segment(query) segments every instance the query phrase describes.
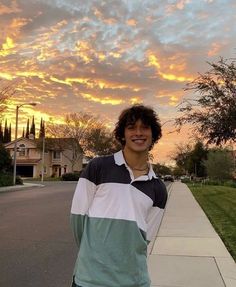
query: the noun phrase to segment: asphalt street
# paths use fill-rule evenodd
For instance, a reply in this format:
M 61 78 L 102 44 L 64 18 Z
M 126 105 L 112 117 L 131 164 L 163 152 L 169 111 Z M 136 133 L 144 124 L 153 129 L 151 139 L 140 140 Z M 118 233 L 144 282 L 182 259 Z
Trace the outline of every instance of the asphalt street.
M 77 253 L 77 249 L 70 229 L 69 218 L 71 202 L 76 183 L 60 182 L 46 183 L 46 187 L 37 187 L 29 188 L 12 192 L 0 193 L 0 287 L 66 287 L 70 286 L 71 277 Z
M 45 182 L 45 187 L 29 187 L 14 191 L 0 193 L 0 287 L 71 287 L 71 278 L 77 254 L 77 248 L 74 241 L 69 221 L 71 203 L 76 184 L 76 182 Z

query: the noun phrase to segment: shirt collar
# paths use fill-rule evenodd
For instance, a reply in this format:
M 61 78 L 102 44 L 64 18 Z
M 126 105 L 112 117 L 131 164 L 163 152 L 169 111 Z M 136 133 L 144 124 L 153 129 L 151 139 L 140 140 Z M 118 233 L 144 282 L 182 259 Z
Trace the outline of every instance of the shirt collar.
M 114 154 L 115 163 L 120 166 L 124 164 L 126 167 L 126 164 L 123 154 L 122 150 L 119 151 Z M 149 171 L 148 173 L 148 177 L 149 179 L 153 178 L 157 178 L 157 177 L 153 169 L 151 163 L 150 165 Z

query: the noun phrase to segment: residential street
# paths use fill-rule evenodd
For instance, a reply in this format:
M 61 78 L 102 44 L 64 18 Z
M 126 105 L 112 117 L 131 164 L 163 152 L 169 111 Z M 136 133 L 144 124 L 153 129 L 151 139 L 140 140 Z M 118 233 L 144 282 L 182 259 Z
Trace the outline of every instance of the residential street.
M 47 183 L 45 187 L 36 187 L 19 190 L 14 192 L 0 193 L 0 286 L 9 287 L 66 287 L 70 286 L 70 282 L 77 251 L 69 225 L 69 215 L 71 202 L 76 183 L 59 182 Z

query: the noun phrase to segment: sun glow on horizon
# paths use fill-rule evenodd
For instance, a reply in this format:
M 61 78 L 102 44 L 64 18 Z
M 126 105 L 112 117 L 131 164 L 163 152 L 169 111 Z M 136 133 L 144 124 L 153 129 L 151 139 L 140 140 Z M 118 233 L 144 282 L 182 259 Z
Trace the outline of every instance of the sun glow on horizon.
M 16 90 L 9 100 L 8 111 L 3 115 L 14 123 L 15 119 L 15 107 L 17 103 L 34 102 L 40 103 L 32 109 L 25 107 L 20 110 L 19 125 L 24 126 L 25 118 L 35 115 L 35 119 L 38 124 L 42 116 L 47 121 L 53 120 L 61 122 L 65 114 L 82 112 L 94 114 L 112 126 L 115 122 L 120 111 L 129 105 L 140 103 L 153 106 L 161 118 L 174 118 L 177 113 L 177 107 L 184 97 L 189 95 L 184 88 L 186 84 L 208 69 L 206 62 L 213 62 L 221 56 L 229 59 L 233 57 L 236 38 L 228 35 L 235 35 L 235 4 L 231 1 L 222 0 L 221 13 L 217 1 L 205 0 L 200 4 L 196 1 L 183 0 L 175 1 L 129 1 L 124 0 L 116 1 L 72 1 L 66 0 L 60 1 L 30 0 L 24 1 L 10 0 L 0 4 L 1 25 L 0 42 L 0 83 L 11 86 Z M 169 146 L 164 144 L 162 153 L 162 157 Z M 175 138 L 170 136 L 173 145 Z M 192 99 L 197 95 L 190 95 Z

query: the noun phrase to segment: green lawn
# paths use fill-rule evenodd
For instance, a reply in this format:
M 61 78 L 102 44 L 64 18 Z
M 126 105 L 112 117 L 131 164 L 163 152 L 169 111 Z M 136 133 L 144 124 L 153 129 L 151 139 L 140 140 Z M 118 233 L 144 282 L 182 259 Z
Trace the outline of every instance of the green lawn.
M 236 188 L 226 187 L 225 186 L 197 185 L 188 184 L 194 196 L 199 203 L 211 222 L 217 232 L 223 241 L 228 250 L 236 262 Z

